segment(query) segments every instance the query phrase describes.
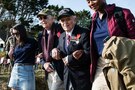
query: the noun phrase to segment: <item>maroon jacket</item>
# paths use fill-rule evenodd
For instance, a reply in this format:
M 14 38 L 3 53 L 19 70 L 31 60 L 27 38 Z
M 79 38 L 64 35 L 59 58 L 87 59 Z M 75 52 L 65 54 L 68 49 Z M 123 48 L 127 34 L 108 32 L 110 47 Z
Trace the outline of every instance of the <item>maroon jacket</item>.
M 110 36 L 124 36 L 124 34 L 122 30 L 120 29 L 118 25 L 115 17 L 114 16 L 114 10 L 116 6 L 114 5 L 116 4 L 111 4 L 113 5 L 107 5 L 105 9 L 106 13 L 107 13 L 107 17 L 108 31 Z M 93 31 L 95 30 L 95 26 L 94 28 L 97 13 L 98 12 L 94 13 L 92 19 L 92 23 L 90 35 L 90 52 L 91 60 L 90 71 L 91 77 L 90 77 L 92 81 L 93 81 L 96 69 L 98 57 L 99 57 L 95 48 L 93 41 Z M 133 15 L 130 11 L 131 10 L 127 9 L 123 8 L 124 17 L 127 25 L 127 28 L 128 38 L 135 39 L 135 19 Z

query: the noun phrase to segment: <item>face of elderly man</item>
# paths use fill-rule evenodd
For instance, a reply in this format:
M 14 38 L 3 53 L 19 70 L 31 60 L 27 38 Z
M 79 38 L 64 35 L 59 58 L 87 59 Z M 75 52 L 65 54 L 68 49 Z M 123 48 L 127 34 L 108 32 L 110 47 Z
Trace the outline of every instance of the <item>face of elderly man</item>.
M 39 18 L 39 20 L 41 24 L 43 27 L 44 28 L 48 30 L 51 28 L 52 24 L 54 21 L 54 17 L 50 15 L 46 15 L 45 17 L 45 15 L 41 15 Z
M 74 27 L 76 23 L 76 16 L 63 16 L 59 21 L 62 27 L 65 31 L 70 32 Z

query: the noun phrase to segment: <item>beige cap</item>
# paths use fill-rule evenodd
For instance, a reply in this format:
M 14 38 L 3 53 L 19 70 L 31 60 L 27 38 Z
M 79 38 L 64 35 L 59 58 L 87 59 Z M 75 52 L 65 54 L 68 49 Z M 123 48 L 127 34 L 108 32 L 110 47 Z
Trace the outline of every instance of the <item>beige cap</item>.
M 52 11 L 48 9 L 44 9 L 46 8 L 42 9 L 38 14 L 37 17 L 41 16 L 52 15 Z

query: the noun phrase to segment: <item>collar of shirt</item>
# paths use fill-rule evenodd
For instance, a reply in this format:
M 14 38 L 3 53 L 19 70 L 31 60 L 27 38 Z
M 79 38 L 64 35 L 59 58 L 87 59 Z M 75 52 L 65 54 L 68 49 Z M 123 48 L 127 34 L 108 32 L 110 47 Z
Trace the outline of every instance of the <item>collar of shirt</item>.
M 51 33 L 50 32 L 50 30 L 47 30 L 47 34 Z
M 99 13 L 97 13 L 96 19 L 100 19 L 101 21 L 107 17 L 107 14 L 105 13 L 103 13 L 103 15 L 101 19 L 99 17 Z
M 69 32 L 66 32 L 66 36 L 67 34 L 71 36 L 74 28 Z

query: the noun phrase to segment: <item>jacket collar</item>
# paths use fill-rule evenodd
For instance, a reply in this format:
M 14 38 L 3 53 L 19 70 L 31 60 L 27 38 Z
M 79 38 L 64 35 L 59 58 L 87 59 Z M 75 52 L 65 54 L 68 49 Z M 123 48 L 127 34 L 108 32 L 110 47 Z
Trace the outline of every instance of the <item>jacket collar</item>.
M 72 31 L 71 32 L 72 35 L 70 36 L 76 36 L 78 33 L 78 29 L 79 31 L 78 26 L 79 25 L 75 25 Z M 66 31 L 64 36 L 65 38 L 66 36 Z

